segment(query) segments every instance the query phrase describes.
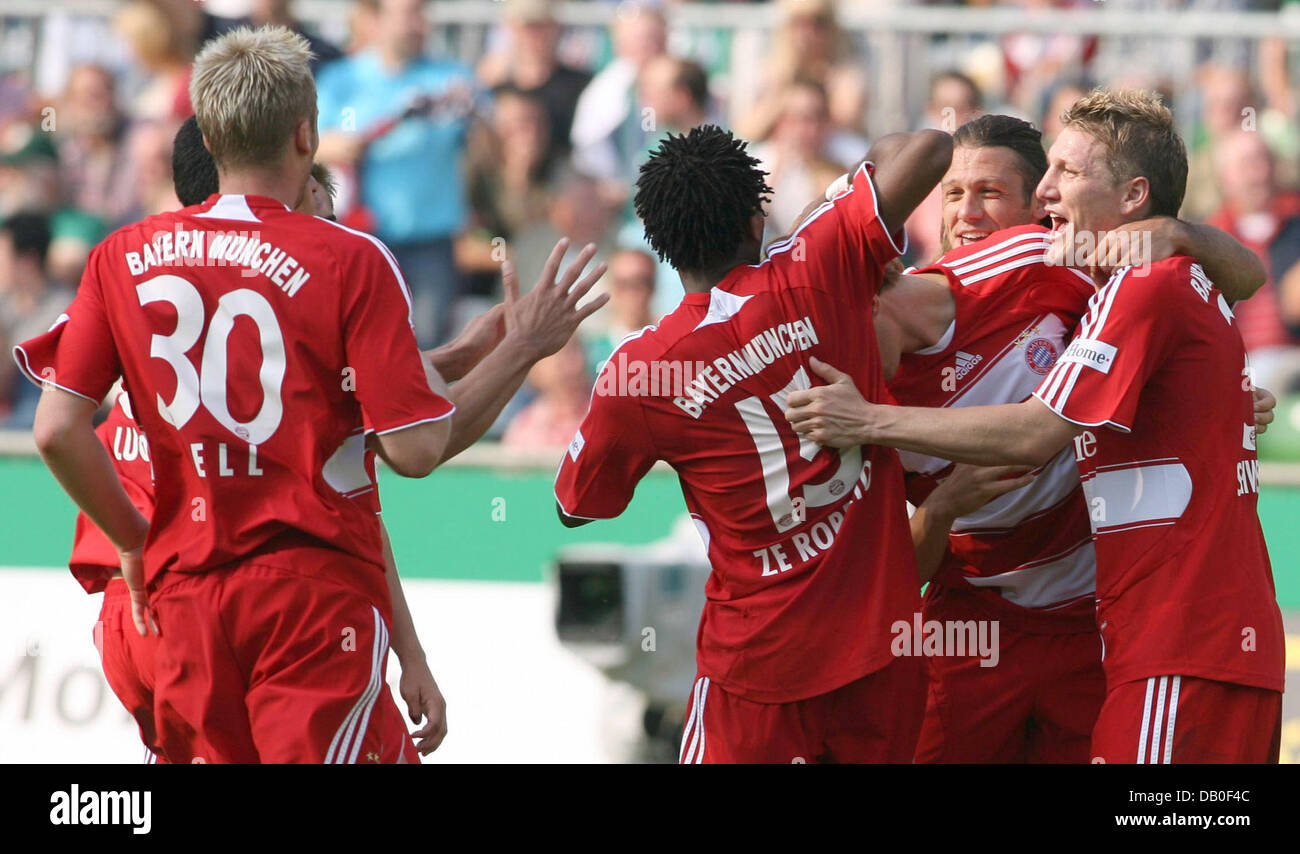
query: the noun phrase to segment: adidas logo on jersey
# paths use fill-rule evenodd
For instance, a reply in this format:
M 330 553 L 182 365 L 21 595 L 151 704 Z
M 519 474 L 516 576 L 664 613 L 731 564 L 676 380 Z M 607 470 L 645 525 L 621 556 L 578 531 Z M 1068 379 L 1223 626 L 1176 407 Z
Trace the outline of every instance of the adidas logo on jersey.
M 956 354 L 956 378 L 959 380 L 964 379 L 982 360 L 982 356 L 977 354 L 970 354 L 959 350 Z

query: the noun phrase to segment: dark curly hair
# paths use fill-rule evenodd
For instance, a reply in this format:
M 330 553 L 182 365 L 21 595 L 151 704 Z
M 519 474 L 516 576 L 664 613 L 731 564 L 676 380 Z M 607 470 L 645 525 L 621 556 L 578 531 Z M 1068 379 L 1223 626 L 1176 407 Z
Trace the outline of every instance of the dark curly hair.
M 771 191 L 757 160 L 747 153 L 745 141 L 714 125 L 701 125 L 682 135 L 668 135 L 640 169 L 634 202 L 636 212 L 643 222 L 646 236 L 657 255 L 678 270 L 706 271 L 719 269 L 733 259 L 747 232 L 749 218 L 761 210 Z

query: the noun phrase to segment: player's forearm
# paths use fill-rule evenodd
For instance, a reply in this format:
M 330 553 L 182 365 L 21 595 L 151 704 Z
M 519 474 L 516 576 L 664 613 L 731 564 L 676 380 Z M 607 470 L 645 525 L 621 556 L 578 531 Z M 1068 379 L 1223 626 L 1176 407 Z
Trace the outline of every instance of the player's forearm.
M 454 341 L 422 353 L 429 363 L 442 377 L 446 382 L 453 383 L 465 377 L 475 366 L 472 353 Z
M 910 520 L 911 533 L 916 557 L 919 581 L 923 585 L 932 580 L 947 552 L 948 536 L 955 518 L 951 511 L 947 509 L 939 499 L 932 501 L 928 500 L 917 507 Z
M 120 551 L 131 551 L 142 547 L 150 524 L 130 500 L 103 445 L 95 435 L 91 420 L 95 408 L 88 401 L 59 399 L 74 397 L 58 390 L 43 392 L 37 411 L 33 431 L 38 449 L 46 464 L 75 504 L 98 526 Z
M 1050 435 L 1042 435 L 1042 419 L 1031 418 L 1025 404 L 936 409 L 916 407 L 868 406 L 866 420 L 858 427 L 857 436 L 863 444 L 876 444 L 925 454 L 953 461 L 985 465 L 1040 465 L 1052 457 L 1069 439 L 1056 444 Z
M 449 459 L 467 448 L 484 435 L 522 384 L 534 361 L 520 340 L 508 335 L 500 344 L 462 379 L 453 386 L 450 393 L 457 410 L 450 440 L 442 458 Z
M 381 518 L 380 528 L 385 564 L 385 573 L 392 606 L 393 621 L 391 646 L 404 670 L 412 662 L 424 660 L 425 654 L 420 643 L 398 573 L 386 527 Z
M 1265 282 L 1267 273 L 1263 262 L 1255 253 L 1225 232 L 1211 226 L 1175 220 L 1177 227 L 1175 234 L 1175 244 L 1181 253 L 1196 258 L 1210 279 L 1229 301 L 1234 302 L 1250 298 Z
M 892 134 L 875 141 L 867 157 L 875 164 L 874 180 L 879 193 L 879 215 L 888 230 L 895 232 L 901 228 L 913 211 L 931 192 L 949 167 L 952 155 L 952 137 L 941 131 L 925 129 L 909 133 Z

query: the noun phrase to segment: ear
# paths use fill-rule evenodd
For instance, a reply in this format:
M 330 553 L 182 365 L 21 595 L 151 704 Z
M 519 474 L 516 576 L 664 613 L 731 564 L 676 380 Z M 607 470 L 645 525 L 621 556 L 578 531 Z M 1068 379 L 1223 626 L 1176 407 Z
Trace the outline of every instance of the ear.
M 1140 176 L 1129 180 L 1123 189 L 1123 194 L 1121 198 L 1121 212 L 1126 218 L 1135 216 L 1149 205 L 1150 197 L 1150 181 L 1145 177 Z
M 761 244 L 765 228 L 766 217 L 763 213 L 759 212 L 752 215 L 749 221 L 749 236 L 756 242 Z
M 316 128 L 314 119 L 303 118 L 295 125 L 294 140 L 295 150 L 300 154 L 314 156 L 318 142 Z

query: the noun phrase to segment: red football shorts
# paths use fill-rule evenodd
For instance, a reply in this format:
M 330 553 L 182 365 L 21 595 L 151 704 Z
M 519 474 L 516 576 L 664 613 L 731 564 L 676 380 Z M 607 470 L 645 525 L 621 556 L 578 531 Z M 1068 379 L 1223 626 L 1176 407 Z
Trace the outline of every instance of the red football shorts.
M 911 763 L 920 725 L 925 695 L 923 662 L 917 657 L 898 657 L 885 668 L 828 693 L 792 703 L 758 703 L 726 692 L 705 676 L 698 677 L 688 705 L 679 759 L 682 764 L 763 763 L 795 764 L 818 763 Z
M 1091 750 L 1093 763 L 1154 764 L 1262 764 L 1280 761 L 1282 693 L 1266 689 L 1192 677 L 1171 675 L 1130 681 L 1114 687 L 1108 693 L 1094 731 Z
M 919 763 L 1088 763 L 1093 728 L 1106 693 L 1100 637 L 1096 631 L 1065 633 L 1030 632 L 1005 620 L 999 620 L 997 664 L 984 667 L 980 656 L 935 656 L 928 658 L 930 679 L 925 714 L 915 759 Z M 947 595 L 934 599 L 927 597 L 923 618 L 937 621 L 987 619 L 987 613 L 970 606 L 968 596 L 951 590 Z
M 157 659 L 155 713 L 163 752 L 173 763 L 396 763 L 418 761 L 408 731 L 384 679 L 390 635 L 385 617 L 367 598 L 332 582 L 253 562 L 188 576 L 157 591 L 152 602 L 162 636 Z
M 155 755 L 154 760 L 160 760 L 154 716 L 154 667 L 158 639 L 155 635 L 141 636 L 132 622 L 130 594 L 123 579 L 116 578 L 109 581 L 105 590 L 99 621 L 94 634 L 106 680 L 112 690 L 137 723 L 142 741 Z

